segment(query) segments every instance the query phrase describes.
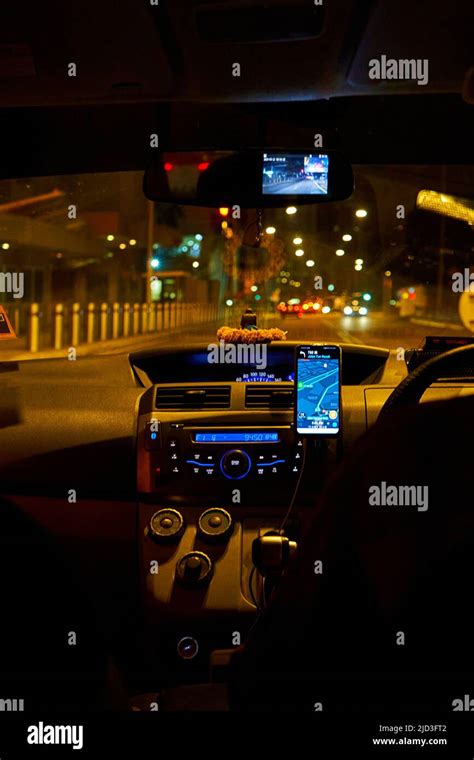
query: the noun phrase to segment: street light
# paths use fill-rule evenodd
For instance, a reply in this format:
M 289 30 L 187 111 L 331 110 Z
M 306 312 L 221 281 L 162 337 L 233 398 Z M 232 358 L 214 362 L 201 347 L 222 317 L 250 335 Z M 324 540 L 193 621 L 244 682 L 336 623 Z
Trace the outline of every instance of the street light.
M 160 263 L 158 259 L 156 258 L 152 258 L 150 263 L 152 268 L 156 269 L 159 267 Z
M 306 266 L 309 267 L 314 267 L 315 265 L 315 261 L 311 259 L 306 261 Z
M 342 237 L 342 240 L 346 242 L 348 242 L 352 240 L 352 235 L 348 234 L 344 234 Z
M 129 241 L 129 245 L 132 246 L 136 245 L 136 242 L 138 242 L 134 239 L 130 239 Z
M 199 268 L 200 265 L 198 261 L 194 261 L 192 264 L 192 267 L 196 269 Z
M 298 236 L 293 239 L 293 243 L 296 245 L 301 245 L 303 241 L 303 239 L 302 238 Z
M 304 250 L 302 249 L 297 249 L 295 252 L 295 256 L 300 257 L 304 255 Z
M 275 234 L 276 230 L 277 229 L 273 226 L 268 226 L 265 231 L 267 234 L 271 235 Z
M 290 206 L 286 208 L 286 212 L 288 215 L 292 215 L 296 214 L 297 210 L 298 209 L 294 206 Z
M 360 265 L 364 264 L 363 259 L 359 258 L 355 260 L 355 264 Z
M 108 240 L 106 241 L 112 242 L 114 240 L 114 236 L 113 234 L 109 234 L 106 239 Z
M 256 285 L 252 285 L 254 286 L 250 286 L 252 287 L 250 288 L 252 292 L 256 292 L 258 290 L 258 286 Z
M 355 211 L 355 216 L 359 218 L 364 218 L 366 217 L 368 212 L 364 209 L 359 209 Z
M 336 256 L 338 256 L 340 257 L 345 255 L 345 251 L 342 249 L 337 249 L 336 252 Z

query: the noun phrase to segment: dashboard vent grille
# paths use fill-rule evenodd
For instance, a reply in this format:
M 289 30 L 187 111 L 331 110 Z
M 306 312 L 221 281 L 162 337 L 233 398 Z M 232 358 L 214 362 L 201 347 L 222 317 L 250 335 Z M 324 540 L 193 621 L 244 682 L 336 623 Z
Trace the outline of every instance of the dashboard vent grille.
M 274 385 L 270 387 L 265 383 L 259 384 L 250 384 L 246 386 L 245 407 L 253 409 L 292 409 L 294 404 L 293 387 L 284 385 L 278 386 Z
M 162 387 L 157 388 L 155 406 L 159 409 L 225 409 L 230 407 L 230 386 L 219 386 L 214 386 Z

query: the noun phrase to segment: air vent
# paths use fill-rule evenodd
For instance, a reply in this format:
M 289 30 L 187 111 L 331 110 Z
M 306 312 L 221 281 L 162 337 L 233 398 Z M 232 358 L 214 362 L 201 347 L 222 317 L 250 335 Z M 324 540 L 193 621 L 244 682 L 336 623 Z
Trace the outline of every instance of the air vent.
M 288 410 L 293 408 L 293 388 L 290 386 L 278 386 L 272 385 L 270 388 L 267 384 L 246 385 L 246 391 L 245 404 L 246 408 L 255 409 L 284 409 Z
M 179 387 L 162 387 L 157 388 L 155 405 L 157 409 L 222 409 L 229 408 L 230 404 L 230 386 L 201 386 Z

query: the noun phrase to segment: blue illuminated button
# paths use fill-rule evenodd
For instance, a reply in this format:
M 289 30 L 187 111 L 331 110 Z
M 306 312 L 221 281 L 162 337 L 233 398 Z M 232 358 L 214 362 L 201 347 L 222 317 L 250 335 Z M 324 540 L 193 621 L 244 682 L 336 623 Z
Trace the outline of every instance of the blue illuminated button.
M 160 440 L 159 421 L 155 420 L 146 423 L 145 432 L 145 449 L 149 451 L 156 450 L 160 448 L 161 441 Z
M 240 479 L 245 477 L 249 473 L 251 466 L 251 460 L 247 453 L 241 450 L 236 449 L 227 452 L 221 457 L 220 464 L 221 471 L 224 476 L 230 479 Z

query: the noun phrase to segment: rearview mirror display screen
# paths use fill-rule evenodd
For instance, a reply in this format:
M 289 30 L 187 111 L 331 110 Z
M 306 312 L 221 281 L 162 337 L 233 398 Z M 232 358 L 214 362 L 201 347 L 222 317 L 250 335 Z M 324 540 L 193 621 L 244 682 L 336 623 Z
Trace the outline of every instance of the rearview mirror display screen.
M 328 154 L 263 153 L 262 195 L 328 195 L 328 176 L 329 158 Z

